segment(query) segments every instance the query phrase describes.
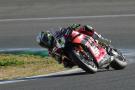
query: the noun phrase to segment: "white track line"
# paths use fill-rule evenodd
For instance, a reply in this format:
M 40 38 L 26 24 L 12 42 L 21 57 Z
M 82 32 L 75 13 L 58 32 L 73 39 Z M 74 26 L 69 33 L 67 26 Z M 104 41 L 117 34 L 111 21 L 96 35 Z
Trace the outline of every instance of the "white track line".
M 61 17 L 54 17 L 40 18 L 27 18 L 13 19 L 0 19 L 0 22 L 7 22 L 12 21 L 10 22 L 15 21 L 34 21 L 47 20 L 60 20 L 73 19 L 83 19 L 96 18 L 111 18 L 124 17 L 134 17 L 135 15 L 135 14 L 123 14 L 119 15 L 105 15 L 91 16 L 75 16 Z
M 14 83 L 27 81 L 32 80 L 34 80 L 38 78 L 44 78 L 49 77 L 53 76 L 51 77 L 58 75 L 56 76 L 60 75 L 64 75 L 71 74 L 79 72 L 85 72 L 83 70 L 79 68 L 76 68 L 74 69 L 63 71 L 58 72 L 54 73 L 47 74 L 45 75 L 41 75 L 29 77 L 22 78 L 15 80 L 4 81 L 0 81 L 0 85 L 3 84 L 7 84 Z
M 13 80 L 9 81 L 0 81 L 0 85 L 3 84 L 7 84 L 20 82 L 27 81 L 25 80 Z

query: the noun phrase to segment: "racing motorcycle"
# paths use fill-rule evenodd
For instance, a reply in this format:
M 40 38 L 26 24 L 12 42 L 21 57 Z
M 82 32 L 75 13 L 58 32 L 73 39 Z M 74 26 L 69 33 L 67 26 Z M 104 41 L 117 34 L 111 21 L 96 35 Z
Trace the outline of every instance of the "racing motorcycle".
M 57 55 L 56 51 L 57 52 L 58 52 L 62 55 L 66 57 L 68 62 L 70 62 L 71 66 L 73 65 L 77 65 L 78 66 L 84 70 L 89 73 L 95 73 L 99 70 L 97 69 L 109 69 L 110 66 L 116 70 L 124 69 L 127 65 L 127 61 L 120 51 L 116 49 L 111 46 L 103 46 L 100 44 L 95 40 L 91 37 L 87 35 L 83 34 L 73 30 L 67 30 L 69 31 L 65 32 L 59 40 L 57 40 L 57 43 L 59 43 L 59 48 L 58 46 L 56 50 L 54 50 Z

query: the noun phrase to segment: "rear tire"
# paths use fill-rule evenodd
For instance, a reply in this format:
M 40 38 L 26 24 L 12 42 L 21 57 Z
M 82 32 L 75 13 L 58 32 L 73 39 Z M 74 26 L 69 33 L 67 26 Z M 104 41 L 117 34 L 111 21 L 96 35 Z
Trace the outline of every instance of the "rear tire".
M 127 61 L 123 55 L 122 54 L 122 53 L 117 50 L 115 50 L 118 54 L 111 63 L 111 67 L 115 69 L 115 70 L 119 70 L 124 69 L 127 65 Z

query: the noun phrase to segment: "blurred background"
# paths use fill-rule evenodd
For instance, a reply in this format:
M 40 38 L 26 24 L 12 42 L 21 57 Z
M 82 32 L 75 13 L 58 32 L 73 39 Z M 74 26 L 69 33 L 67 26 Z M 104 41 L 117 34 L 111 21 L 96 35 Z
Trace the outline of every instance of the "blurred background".
M 50 29 L 55 31 L 55 28 L 66 26 L 73 23 L 88 24 L 92 25 L 97 31 L 98 32 L 102 34 L 109 39 L 111 39 L 114 46 L 120 48 L 128 49 L 129 48 L 134 48 L 135 40 L 134 41 L 135 29 L 135 15 L 131 16 L 129 15 L 135 14 L 135 1 L 133 0 L 0 0 L 0 48 L 41 48 L 37 45 L 36 40 L 36 35 L 41 31 L 50 30 Z M 91 18 L 65 19 L 55 19 L 53 17 L 75 17 L 77 16 L 101 16 L 99 17 Z M 101 17 L 105 15 L 112 15 L 108 17 Z M 119 15 L 118 17 L 114 17 L 114 15 Z M 53 19 L 46 19 L 48 18 L 53 18 Z M 120 16 L 122 15 L 127 15 L 125 16 Z

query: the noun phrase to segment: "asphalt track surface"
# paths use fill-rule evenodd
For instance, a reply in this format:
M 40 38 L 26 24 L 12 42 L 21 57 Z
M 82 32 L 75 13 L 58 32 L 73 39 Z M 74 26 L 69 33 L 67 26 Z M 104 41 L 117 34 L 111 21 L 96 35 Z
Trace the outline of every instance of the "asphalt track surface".
M 0 48 L 39 48 L 35 40 L 35 38 L 38 32 L 48 30 L 50 27 L 52 31 L 59 26 L 66 26 L 72 23 L 90 24 L 95 27 L 97 31 L 101 33 L 108 38 L 112 40 L 112 44 L 116 47 L 123 50 L 124 53 L 128 59 L 129 65 L 124 70 L 120 70 L 100 71 L 95 74 L 90 74 L 83 72 L 70 73 L 48 77 L 37 78 L 33 80 L 29 80 L 27 81 L 0 85 L 0 90 L 134 90 L 135 88 L 135 69 L 134 71 L 135 65 L 134 61 L 135 55 L 134 51 L 135 49 L 135 14 L 135 0 L 96 0 L 98 1 L 90 0 L 84 0 L 86 1 L 80 0 L 73 0 L 75 1 L 70 0 L 66 1 L 66 0 L 14 0 L 0 0 Z M 80 18 L 76 19 L 65 19 L 53 18 L 56 17 L 76 17 L 80 16 Z M 100 16 L 98 17 L 93 17 L 81 18 L 82 16 Z M 112 15 L 108 17 L 103 15 Z M 45 19 L 49 17 L 54 19 Z M 119 17 L 115 17 L 116 14 Z

